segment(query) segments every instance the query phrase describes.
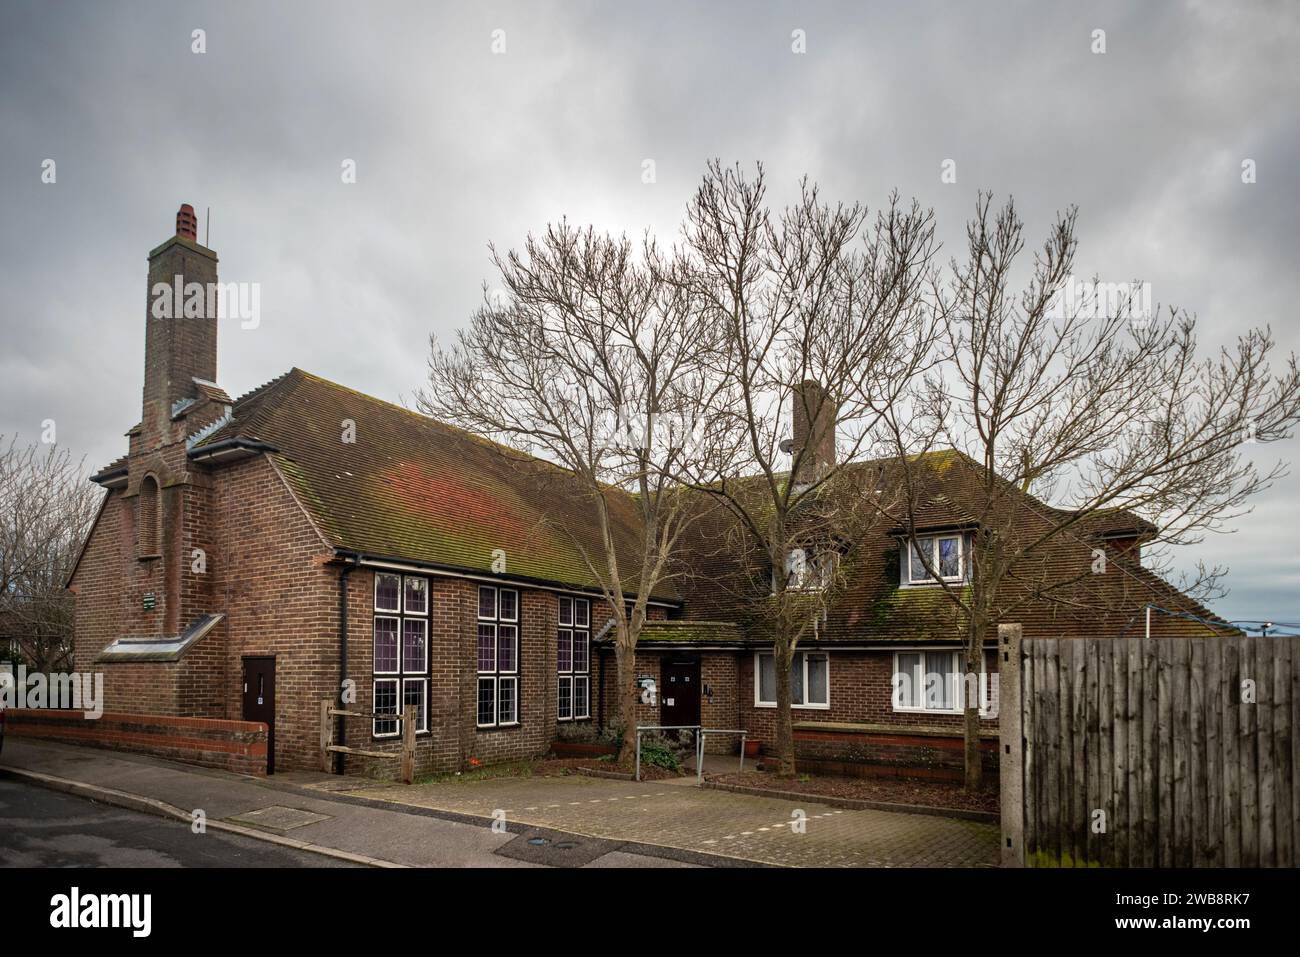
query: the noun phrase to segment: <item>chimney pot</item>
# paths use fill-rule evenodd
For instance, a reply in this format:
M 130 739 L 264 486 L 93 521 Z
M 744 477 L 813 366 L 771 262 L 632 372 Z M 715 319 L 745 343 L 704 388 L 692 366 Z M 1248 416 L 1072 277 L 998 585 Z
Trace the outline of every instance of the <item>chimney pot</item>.
M 176 217 L 176 235 L 197 242 L 197 218 L 193 207 L 189 204 L 181 204 Z

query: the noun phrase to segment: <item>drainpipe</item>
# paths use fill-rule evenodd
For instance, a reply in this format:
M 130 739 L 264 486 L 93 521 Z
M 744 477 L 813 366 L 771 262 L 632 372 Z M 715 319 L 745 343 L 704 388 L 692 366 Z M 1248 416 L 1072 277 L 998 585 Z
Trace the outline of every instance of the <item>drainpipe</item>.
M 1145 609 L 1145 637 L 1148 641 L 1151 636 L 1150 630 L 1151 622 L 1151 606 L 1148 602 Z
M 340 708 L 344 708 L 343 693 L 344 684 L 348 676 L 348 637 L 349 629 L 348 600 L 348 586 L 349 576 L 355 565 L 344 565 L 340 572 L 339 610 L 340 620 L 339 664 L 339 686 L 336 695 Z M 337 716 L 335 738 L 338 744 L 345 745 L 346 719 L 341 716 Z M 338 752 L 335 756 L 335 773 L 343 774 L 345 755 Z
M 596 686 L 595 692 L 596 696 L 596 729 L 603 731 L 605 727 L 604 702 L 603 688 L 606 677 L 606 671 L 609 665 L 609 649 L 603 645 L 597 650 L 600 663 L 600 679 Z M 615 682 L 617 689 L 617 678 Z

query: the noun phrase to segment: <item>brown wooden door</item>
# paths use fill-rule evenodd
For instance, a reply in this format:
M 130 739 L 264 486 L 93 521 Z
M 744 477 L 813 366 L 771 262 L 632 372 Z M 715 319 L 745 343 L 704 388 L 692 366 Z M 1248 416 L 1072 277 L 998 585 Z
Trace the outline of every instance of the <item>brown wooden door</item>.
M 275 688 L 275 657 L 244 657 L 243 664 L 242 718 L 246 721 L 264 722 L 268 727 L 267 748 L 267 774 L 274 774 Z
M 700 725 L 700 664 L 698 660 L 678 660 L 666 659 L 662 662 L 659 692 L 661 705 L 661 723 L 666 726 L 679 726 Z

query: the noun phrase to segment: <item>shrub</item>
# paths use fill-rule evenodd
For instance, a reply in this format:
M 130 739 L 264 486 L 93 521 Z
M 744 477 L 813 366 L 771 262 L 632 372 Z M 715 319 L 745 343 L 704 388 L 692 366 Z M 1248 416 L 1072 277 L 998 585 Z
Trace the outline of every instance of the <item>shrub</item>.
M 694 736 L 692 732 L 681 732 L 677 740 L 658 732 L 648 732 L 641 737 L 641 763 L 663 768 L 672 771 L 681 771 L 684 756 L 694 753 Z

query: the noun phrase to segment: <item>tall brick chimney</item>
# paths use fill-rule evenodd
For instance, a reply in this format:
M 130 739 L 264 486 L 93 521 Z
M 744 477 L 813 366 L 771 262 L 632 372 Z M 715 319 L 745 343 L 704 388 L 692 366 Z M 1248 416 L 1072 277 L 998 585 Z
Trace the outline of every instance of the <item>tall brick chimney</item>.
M 807 449 L 800 462 L 796 480 L 810 481 L 824 473 L 836 461 L 835 432 L 838 410 L 822 385 L 814 380 L 805 380 L 792 390 L 792 412 L 793 426 L 791 447 L 793 456 L 798 458 L 801 450 Z
M 149 253 L 146 323 L 145 365 L 142 418 L 142 444 L 145 449 L 155 448 L 167 441 L 172 414 L 184 400 L 198 396 L 194 380 L 216 381 L 217 335 L 216 292 L 218 258 L 215 252 L 197 243 L 197 219 L 192 205 L 183 204 L 177 213 L 175 234 Z

